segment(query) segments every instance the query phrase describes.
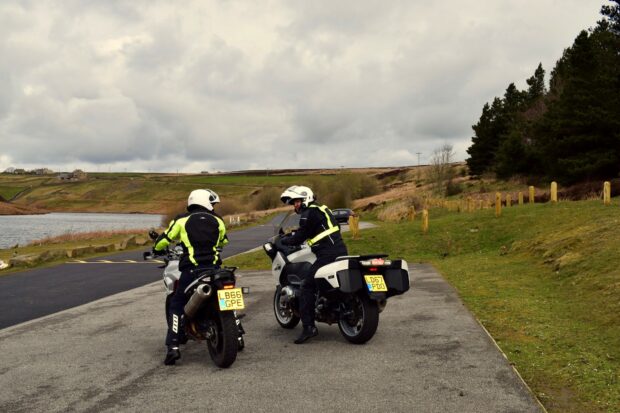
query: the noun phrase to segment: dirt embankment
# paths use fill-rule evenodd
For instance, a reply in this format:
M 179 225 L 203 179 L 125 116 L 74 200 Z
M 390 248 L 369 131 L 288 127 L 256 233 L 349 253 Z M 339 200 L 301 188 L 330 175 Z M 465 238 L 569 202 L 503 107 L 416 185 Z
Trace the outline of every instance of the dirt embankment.
M 16 205 L 8 202 L 4 202 L 0 201 L 0 215 L 21 215 L 44 214 L 50 212 L 45 210 L 21 205 Z

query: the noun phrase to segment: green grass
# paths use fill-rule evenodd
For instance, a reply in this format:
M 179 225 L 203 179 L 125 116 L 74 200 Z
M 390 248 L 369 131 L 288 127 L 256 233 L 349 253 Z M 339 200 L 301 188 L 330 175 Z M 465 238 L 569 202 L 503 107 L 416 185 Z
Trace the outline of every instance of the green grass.
M 257 270 L 271 270 L 271 261 L 262 249 L 254 252 L 247 253 L 243 253 L 230 258 L 224 259 L 224 265 L 231 266 L 235 266 L 244 271 Z
M 505 208 L 500 218 L 494 217 L 494 210 L 484 210 L 471 213 L 457 213 L 434 209 L 430 211 L 430 232 L 422 235 L 420 221 L 383 224 L 379 228 L 362 231 L 360 240 L 352 240 L 347 232 L 345 237 L 350 253 L 387 252 L 393 257 L 401 257 L 410 262 L 431 262 L 456 289 L 467 306 L 489 331 L 544 405 L 552 412 L 620 412 L 620 253 L 619 208 L 615 199 L 615 205 L 604 207 L 600 201 L 562 202 L 556 205 L 542 204 Z M 262 251 L 234 258 L 226 263 L 244 269 L 269 269 L 269 260 Z
M 5 199 L 9 200 L 14 196 L 25 189 L 26 189 L 26 187 L 18 186 L 10 186 L 0 185 L 0 196 Z

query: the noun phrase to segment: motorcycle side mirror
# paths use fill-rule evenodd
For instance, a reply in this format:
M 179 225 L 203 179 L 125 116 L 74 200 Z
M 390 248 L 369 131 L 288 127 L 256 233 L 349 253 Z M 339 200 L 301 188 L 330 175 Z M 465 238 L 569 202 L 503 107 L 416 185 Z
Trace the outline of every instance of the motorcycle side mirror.
M 152 230 L 150 230 L 148 234 L 149 236 L 152 240 L 156 240 L 159 236 L 159 235 L 156 231 Z

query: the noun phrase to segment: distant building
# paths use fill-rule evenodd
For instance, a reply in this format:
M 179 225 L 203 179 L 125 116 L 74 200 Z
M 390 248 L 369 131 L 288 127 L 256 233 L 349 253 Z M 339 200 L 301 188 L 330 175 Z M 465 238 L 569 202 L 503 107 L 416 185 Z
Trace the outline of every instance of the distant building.
M 87 178 L 87 173 L 81 170 L 77 169 L 70 173 L 59 173 L 57 176 L 58 179 L 62 181 L 71 181 L 86 180 Z
M 33 174 L 38 175 L 45 175 L 52 174 L 55 172 L 48 168 L 40 168 L 38 169 L 34 169 L 32 172 Z
M 16 169 L 15 169 L 13 173 L 16 174 L 26 174 L 26 170 L 22 168 L 18 168 Z
M 77 180 L 83 180 L 87 179 L 87 173 L 79 169 L 77 169 L 72 172 L 73 177 Z

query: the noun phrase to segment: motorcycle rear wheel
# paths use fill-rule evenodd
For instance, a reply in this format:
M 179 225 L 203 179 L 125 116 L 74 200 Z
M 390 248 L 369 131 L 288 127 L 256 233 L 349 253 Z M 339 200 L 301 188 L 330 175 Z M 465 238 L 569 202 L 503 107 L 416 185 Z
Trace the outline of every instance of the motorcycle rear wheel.
M 274 297 L 274 313 L 277 321 L 280 326 L 286 329 L 292 329 L 296 327 L 300 321 L 300 317 L 295 315 L 292 309 L 288 306 L 282 306 L 280 303 L 280 297 L 281 293 L 280 290 L 276 290 Z
M 208 321 L 209 326 L 207 332 L 207 347 L 211 358 L 218 367 L 226 368 L 233 364 L 236 359 L 239 345 L 238 340 L 238 328 L 236 324 L 235 317 L 232 311 L 226 311 L 212 310 L 211 315 Z
M 361 344 L 365 343 L 373 337 L 377 329 L 379 320 L 379 314 L 377 302 L 369 299 L 368 295 L 362 294 L 354 294 L 347 306 L 347 310 L 351 310 L 352 314 L 346 315 L 341 315 L 338 321 L 338 325 L 341 333 L 349 342 L 356 344 Z

